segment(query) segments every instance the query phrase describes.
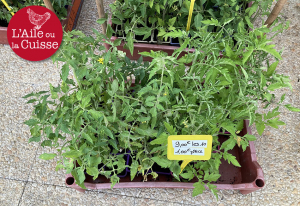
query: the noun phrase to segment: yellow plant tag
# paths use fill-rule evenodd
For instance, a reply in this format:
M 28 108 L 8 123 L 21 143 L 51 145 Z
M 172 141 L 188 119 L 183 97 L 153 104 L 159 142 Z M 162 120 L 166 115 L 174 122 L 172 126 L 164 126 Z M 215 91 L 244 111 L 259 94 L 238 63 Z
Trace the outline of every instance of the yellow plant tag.
M 2 0 L 3 4 L 5 5 L 9 12 L 11 10 L 11 9 L 5 0 Z M 14 14 L 14 12 L 10 12 L 13 16 Z
M 212 136 L 210 135 L 172 135 L 168 137 L 168 143 L 167 156 L 169 160 L 208 160 L 211 158 L 212 144 Z
M 183 160 L 181 167 L 181 173 L 188 163 L 194 160 L 208 160 L 211 158 L 212 146 L 212 136 L 210 135 L 172 135 L 168 137 L 167 159 L 172 160 Z
M 191 22 L 191 20 L 193 12 L 194 4 L 195 0 L 191 0 L 190 8 L 189 13 L 187 25 L 186 31 L 189 31 Z

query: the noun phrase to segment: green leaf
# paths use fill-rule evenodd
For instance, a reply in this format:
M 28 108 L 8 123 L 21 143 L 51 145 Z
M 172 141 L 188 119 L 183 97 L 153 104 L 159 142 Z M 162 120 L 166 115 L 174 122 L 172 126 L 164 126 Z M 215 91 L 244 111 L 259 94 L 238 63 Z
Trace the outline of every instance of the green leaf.
M 199 180 L 200 181 L 193 184 L 194 187 L 192 195 L 194 197 L 198 195 L 203 193 L 203 191 L 205 191 L 204 183 Z
M 164 21 L 162 19 L 158 18 L 158 22 L 159 26 L 164 26 Z
M 173 173 L 174 176 L 174 174 L 178 176 L 181 171 L 181 168 L 178 162 L 179 161 L 172 161 L 170 168 L 170 169 Z
M 250 141 L 255 141 L 256 139 L 257 138 L 253 135 L 247 134 L 243 136 L 246 137 L 247 140 Z
M 28 143 L 33 142 L 40 142 L 41 138 L 42 137 L 39 136 L 35 137 L 31 137 L 28 141 Z
M 224 149 L 224 151 L 232 150 L 236 144 L 238 142 L 234 139 L 235 138 L 231 136 L 229 139 L 222 143 L 220 150 L 221 148 L 221 150 Z
M 212 192 L 215 196 L 218 202 L 218 193 L 217 195 L 218 191 L 216 188 L 218 187 L 215 185 L 213 185 L 208 183 L 207 185 L 208 187 Z
M 133 39 L 133 33 L 132 32 L 128 32 L 128 33 L 126 37 L 127 44 L 126 44 L 128 47 L 130 51 L 131 55 L 133 55 L 134 48 Z
M 265 46 L 261 46 L 257 49 L 260 50 L 262 50 L 271 54 L 275 57 L 280 60 L 282 60 L 282 59 L 281 55 L 272 47 L 275 47 L 275 45 L 263 45 Z
M 150 142 L 151 145 L 156 145 L 156 144 L 160 145 L 163 144 L 163 145 L 167 144 L 168 139 L 168 135 L 166 133 L 162 133 L 158 138 L 153 140 L 153 141 Z
M 154 7 L 153 6 L 153 4 L 154 0 L 150 0 L 149 3 L 150 8 Z
M 117 47 L 118 46 L 122 43 L 122 39 L 116 39 L 115 41 L 114 39 L 113 45 Z
M 229 18 L 224 21 L 224 25 L 228 24 L 229 23 L 236 18 L 234 17 L 230 18 Z
M 116 80 L 114 80 L 111 86 L 112 90 L 112 93 L 115 94 L 117 92 L 118 88 L 118 81 Z
M 195 17 L 194 19 L 194 23 L 196 28 L 200 28 L 202 24 L 201 22 L 203 19 L 203 15 L 202 17 L 201 13 L 198 13 Z
M 96 120 L 97 120 L 104 115 L 103 114 L 103 113 L 99 111 L 93 110 L 88 110 L 88 113 Z
M 160 5 L 159 4 L 155 4 L 155 8 L 158 14 L 160 14 Z
M 278 83 L 274 83 L 268 86 L 268 90 L 273 91 L 277 89 L 279 89 L 283 87 L 283 85 L 281 83 L 277 82 Z
M 33 92 L 31 93 L 26 95 L 21 98 L 24 98 L 25 99 L 32 96 L 35 96 L 35 93 Z
M 108 140 L 108 141 L 111 146 L 113 146 L 114 149 L 119 150 L 119 148 L 118 148 L 116 140 L 112 139 Z
M 225 45 L 226 54 L 228 57 L 233 58 L 234 58 L 234 53 L 228 44 Z
M 34 126 L 38 124 L 40 122 L 38 120 L 34 119 L 30 119 L 26 121 L 23 123 L 29 126 Z
M 61 155 L 68 158 L 76 158 L 83 155 L 84 154 L 80 151 L 76 150 L 73 150 L 66 152 Z
M 267 74 L 265 74 L 269 77 L 272 76 L 279 62 L 278 60 L 277 62 L 275 62 L 271 65 L 270 66 L 267 70 Z
M 82 133 L 82 137 L 88 141 L 93 145 L 93 141 L 91 137 L 86 133 Z
M 87 174 L 88 174 L 94 177 L 95 180 L 97 178 L 99 173 L 98 168 L 94 167 L 87 167 L 86 170 Z
M 174 128 L 166 122 L 164 122 L 164 124 L 167 130 L 170 134 L 171 135 L 176 135 L 177 134 L 175 130 L 176 129 L 172 129 Z
M 253 24 L 251 22 L 249 17 L 247 16 L 245 16 L 245 19 L 249 27 L 252 29 L 254 28 Z
M 200 21 L 204 24 L 218 26 L 219 24 L 217 19 L 210 18 L 212 19 L 210 20 L 208 20 Z
M 89 161 L 89 166 L 92 167 L 96 167 L 100 164 L 102 159 L 100 158 L 102 157 L 98 157 L 92 156 L 88 159 Z
M 113 134 L 109 128 L 108 130 L 108 128 L 103 126 L 102 128 L 104 129 L 105 134 L 109 136 L 111 139 L 115 139 Z
M 238 167 L 242 167 L 241 166 L 237 160 L 236 161 L 236 157 L 228 153 L 224 153 L 223 156 L 224 159 L 229 161 L 228 162 L 228 163 L 232 163 L 234 165 Z
M 213 182 L 217 181 L 221 176 L 220 174 L 211 174 L 205 173 L 204 180 L 209 180 L 207 181 Z
M 190 169 L 189 171 L 185 173 L 181 173 L 180 176 L 184 178 L 185 179 L 186 179 L 190 180 L 194 178 L 194 175 L 192 171 Z
M 155 157 L 150 158 L 160 166 L 160 167 L 165 168 L 169 168 L 172 162 L 172 161 L 169 160 L 162 157 L 155 156 Z
M 244 52 L 244 55 L 242 63 L 245 64 L 246 63 L 248 59 L 251 55 L 253 51 L 253 47 L 251 46 L 249 47 L 247 52 Z
M 131 182 L 133 180 L 137 173 L 139 164 L 138 163 L 137 161 L 133 161 L 130 168 L 130 172 Z
M 169 19 L 168 24 L 169 27 L 173 26 L 176 21 L 177 17 L 172 17 L 174 18 Z
M 106 33 L 107 38 L 109 39 L 113 36 L 112 35 L 114 32 L 110 24 L 107 24 L 107 28 Z
M 284 105 L 289 111 L 298 112 L 300 112 L 300 109 L 298 108 L 293 107 L 289 104 L 285 105 Z
M 50 160 L 57 156 L 57 154 L 51 153 L 45 153 L 43 154 L 42 154 L 38 157 L 41 159 L 46 160 Z
M 62 80 L 65 81 L 66 81 L 67 78 L 69 74 L 69 69 L 70 71 L 69 66 L 68 64 L 64 64 L 62 67 Z
M 77 171 L 78 179 L 80 184 L 84 182 L 85 178 L 84 172 L 83 169 L 78 169 Z
M 256 128 L 259 135 L 263 135 L 262 134 L 264 131 L 265 127 L 265 123 L 261 121 L 254 123 L 256 124 Z
M 269 126 L 273 127 L 274 128 L 278 129 L 278 125 L 285 125 L 285 123 L 281 121 L 279 121 L 279 117 L 277 118 L 275 118 L 267 121 Z

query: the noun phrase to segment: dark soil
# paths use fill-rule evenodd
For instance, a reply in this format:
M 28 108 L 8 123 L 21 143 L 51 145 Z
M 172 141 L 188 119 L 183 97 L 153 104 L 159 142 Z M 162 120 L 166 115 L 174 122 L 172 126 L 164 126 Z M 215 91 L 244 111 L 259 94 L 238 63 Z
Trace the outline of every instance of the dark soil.
M 0 19 L 0 26 L 3 27 L 8 27 L 8 24 L 6 20 Z

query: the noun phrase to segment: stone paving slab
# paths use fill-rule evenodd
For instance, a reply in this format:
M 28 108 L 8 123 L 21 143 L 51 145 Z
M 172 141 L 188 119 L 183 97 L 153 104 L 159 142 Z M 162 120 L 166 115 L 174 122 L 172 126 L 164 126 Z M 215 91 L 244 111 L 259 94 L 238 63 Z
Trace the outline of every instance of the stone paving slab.
M 0 178 L 0 205 L 3 206 L 11 206 L 18 205 L 20 199 L 25 186 L 25 183 L 21 181 L 12 180 Z
M 300 141 L 299 137 L 300 127 L 300 113 L 293 113 L 283 109 L 280 118 L 288 124 L 277 129 L 267 128 L 265 132 L 261 137 L 255 132 L 257 139 L 255 143 L 258 160 L 264 171 L 266 184 L 265 188 L 247 195 L 242 195 L 237 191 L 223 190 L 219 192 L 219 201 L 207 190 L 202 195 L 192 198 L 192 190 L 178 189 L 142 189 L 138 188 L 128 189 L 96 190 L 80 193 L 73 189 L 64 186 L 65 172 L 54 172 L 55 166 L 54 161 L 44 161 L 37 158 L 46 148 L 39 147 L 37 143 L 27 144 L 30 135 L 29 128 L 21 123 L 29 117 L 33 107 L 25 104 L 26 100 L 20 98 L 29 92 L 49 89 L 49 82 L 56 85 L 59 81 L 60 64 L 57 68 L 50 59 L 39 62 L 31 62 L 23 60 L 13 53 L 8 45 L 0 45 L 0 205 L 18 205 L 19 201 L 23 205 L 220 205 L 300 205 L 299 191 L 300 187 L 299 177 L 300 171 Z M 293 92 L 288 91 L 284 104 L 292 104 L 300 108 L 300 6 L 298 0 L 290 0 L 282 11 L 284 18 L 291 21 L 289 29 L 283 34 L 276 36 L 273 43 L 279 49 L 283 49 L 283 58 L 278 67 L 279 73 L 291 76 L 291 82 L 294 89 Z M 91 28 L 94 28 L 101 32 L 101 26 L 96 23 L 98 16 L 95 1 L 85 0 L 83 4 L 82 11 L 76 28 L 88 35 L 93 35 Z M 114 0 L 104 0 L 105 11 L 109 11 L 109 4 Z M 276 90 L 275 93 L 280 96 L 288 90 Z
M 82 205 L 91 206 L 96 205 L 119 206 L 130 206 L 134 205 L 134 197 L 130 197 L 112 194 L 104 193 L 96 191 L 86 191 L 86 193 L 81 193 L 71 188 L 64 187 L 52 185 L 43 185 L 43 184 L 28 182 L 25 188 L 24 193 L 20 201 L 20 206 L 31 205 L 45 205 L 54 206 L 58 205 L 63 206 L 72 205 L 77 206 Z

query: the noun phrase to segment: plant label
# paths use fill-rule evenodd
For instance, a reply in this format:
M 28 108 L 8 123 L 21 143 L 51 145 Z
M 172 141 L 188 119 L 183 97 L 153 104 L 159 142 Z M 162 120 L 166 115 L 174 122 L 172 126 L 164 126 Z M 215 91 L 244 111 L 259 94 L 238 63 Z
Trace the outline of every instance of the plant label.
M 208 160 L 211 158 L 212 144 L 212 136 L 210 135 L 173 135 L 168 137 L 168 145 L 167 156 L 169 160 Z

